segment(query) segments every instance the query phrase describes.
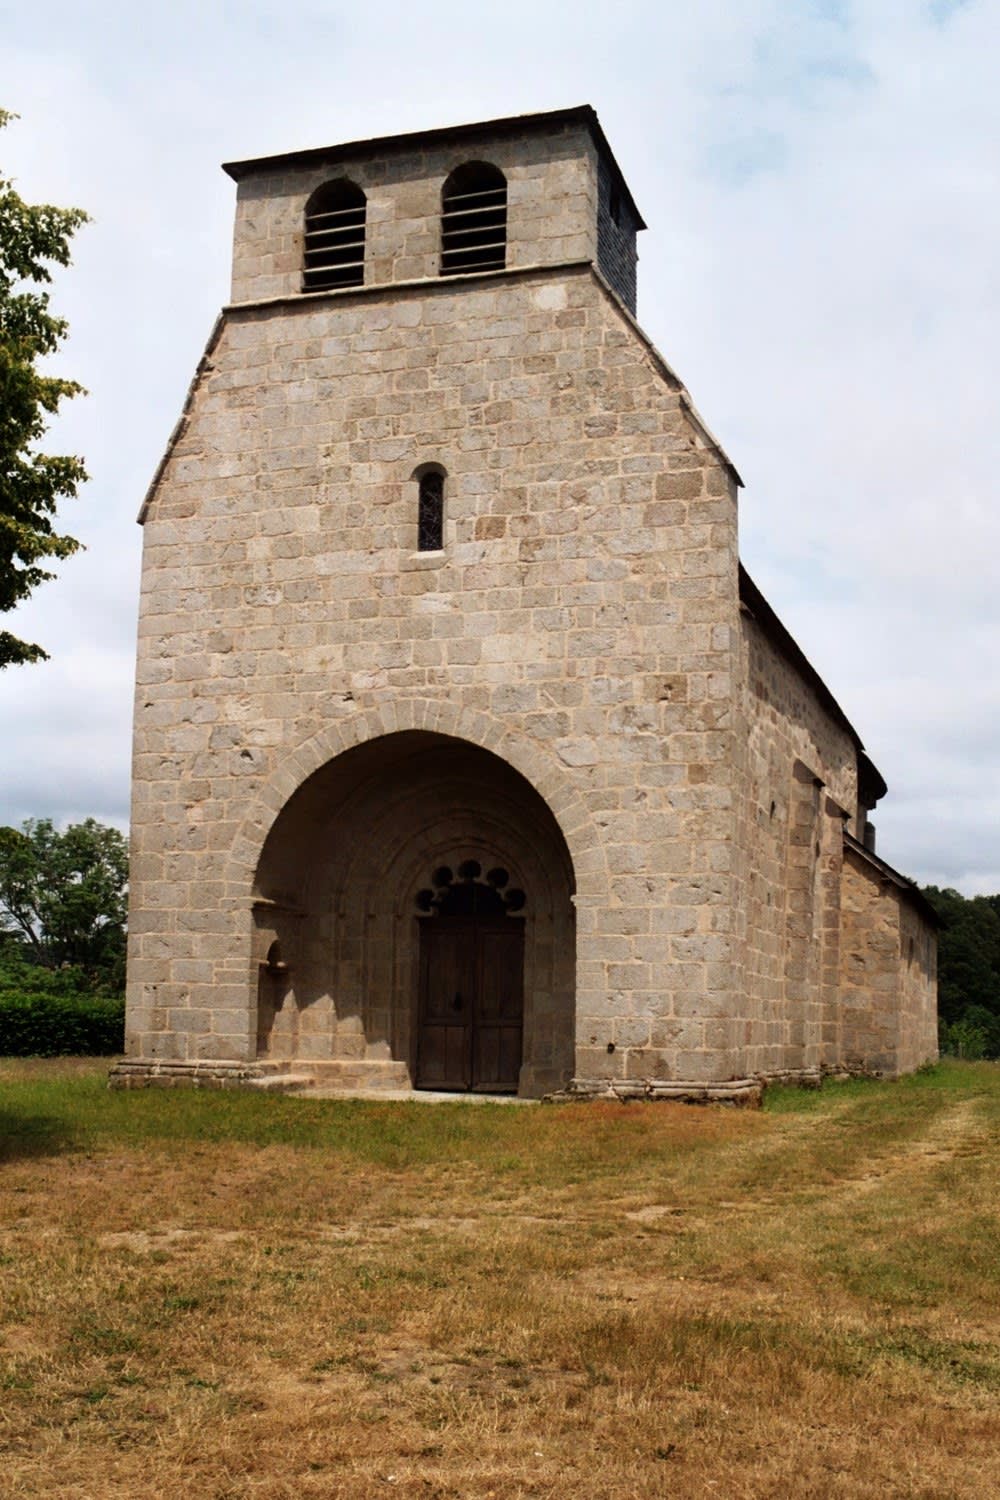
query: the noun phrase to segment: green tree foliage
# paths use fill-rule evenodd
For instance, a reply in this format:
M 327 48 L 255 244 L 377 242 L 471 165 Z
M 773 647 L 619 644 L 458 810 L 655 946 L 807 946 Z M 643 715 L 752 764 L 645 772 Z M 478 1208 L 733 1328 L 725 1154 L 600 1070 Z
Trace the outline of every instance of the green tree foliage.
M 12 611 L 40 583 L 52 577 L 44 564 L 70 556 L 80 545 L 74 538 L 55 532 L 53 521 L 59 500 L 73 497 L 87 476 L 78 457 L 45 455 L 37 450 L 48 421 L 63 399 L 82 392 L 80 384 L 41 372 L 38 364 L 53 353 L 66 336 L 67 323 L 50 312 L 48 292 L 36 289 L 51 281 L 50 264 L 68 266 L 70 237 L 89 218 L 81 209 L 26 204 L 8 180 L 0 176 L 0 612 Z M 46 659 L 43 648 L 0 630 L 0 667 Z M 0 130 L 14 117 L 0 109 Z
M 0 953 L 0 1056 L 108 1055 L 122 1052 L 124 1043 L 124 1000 L 120 995 L 102 993 L 87 986 L 78 969 L 47 970 Z
M 981 896 L 969 899 L 954 890 L 925 887 L 924 892 L 944 924 L 939 934 L 938 986 L 943 1048 L 965 1057 L 1000 1057 L 1000 896 Z
M 0 827 L 0 932 L 6 935 L 8 952 L 50 969 L 70 965 L 91 982 L 119 988 L 123 978 L 127 905 L 128 843 L 121 833 L 90 818 L 59 833 L 50 819 L 27 820 L 20 829 Z

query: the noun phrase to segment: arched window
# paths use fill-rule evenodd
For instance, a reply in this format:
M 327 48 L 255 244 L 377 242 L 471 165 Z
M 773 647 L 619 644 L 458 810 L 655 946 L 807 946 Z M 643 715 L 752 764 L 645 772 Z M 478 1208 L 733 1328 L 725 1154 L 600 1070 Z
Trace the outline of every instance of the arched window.
M 349 180 L 343 179 L 324 184 L 313 193 L 306 206 L 303 275 L 303 291 L 313 291 L 362 285 L 364 280 L 364 264 L 366 201 L 365 193 Z
M 428 468 L 419 473 L 418 522 L 418 551 L 441 551 L 444 545 L 444 474 L 439 468 Z
M 504 174 L 496 167 L 486 163 L 467 163 L 455 169 L 445 183 L 442 195 L 442 246 L 440 275 L 448 275 L 505 268 L 506 258 L 507 204 L 507 183 Z

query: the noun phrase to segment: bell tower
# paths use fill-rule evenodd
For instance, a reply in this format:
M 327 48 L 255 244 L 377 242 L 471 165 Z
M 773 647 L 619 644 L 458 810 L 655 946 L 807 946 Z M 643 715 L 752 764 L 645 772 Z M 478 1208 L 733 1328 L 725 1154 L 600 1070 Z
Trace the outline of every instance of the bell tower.
M 233 305 L 361 286 L 371 288 L 502 271 L 520 271 L 583 262 L 592 263 L 632 314 L 636 311 L 636 233 L 645 226 L 592 108 L 583 107 L 228 163 L 225 169 L 238 185 L 232 292 Z

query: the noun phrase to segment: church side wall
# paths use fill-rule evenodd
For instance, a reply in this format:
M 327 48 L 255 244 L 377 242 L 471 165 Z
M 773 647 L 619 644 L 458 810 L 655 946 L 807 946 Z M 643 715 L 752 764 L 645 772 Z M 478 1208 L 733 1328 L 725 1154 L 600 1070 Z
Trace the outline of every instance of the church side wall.
M 897 891 L 900 936 L 899 963 L 901 979 L 899 995 L 899 1033 L 895 1065 L 896 1074 L 909 1073 L 927 1061 L 936 1061 L 938 1056 L 937 965 L 937 932 L 903 891 Z
M 842 1062 L 845 1067 L 897 1076 L 937 1057 L 936 963 L 936 935 L 913 901 L 859 852 L 848 848 L 844 856 L 842 919 Z
M 446 729 L 445 720 L 474 726 L 467 736 L 517 763 L 558 815 L 561 802 L 576 809 L 564 830 L 575 867 L 577 928 L 576 1069 L 582 1079 L 728 1078 L 736 977 L 733 947 L 733 680 L 737 631 L 735 502 L 729 475 L 688 419 L 677 390 L 589 268 L 505 276 L 478 283 L 341 294 L 228 314 L 146 519 L 136 707 L 129 1047 L 133 1056 L 197 1059 L 253 1057 L 260 955 L 252 949 L 252 882 L 264 824 L 312 768 L 310 745 L 358 722 Z M 444 551 L 418 552 L 416 466 L 432 461 L 446 468 Z
M 745 610 L 741 617 L 740 713 L 744 732 L 737 737 L 740 783 L 736 868 L 740 897 L 739 949 L 744 958 L 743 1011 L 737 1023 L 736 1041 L 743 1047 L 747 1072 L 774 1075 L 815 1071 L 839 1055 L 840 896 L 844 814 L 856 801 L 856 748 L 847 733 L 829 716 L 811 686 L 772 644 L 756 620 Z

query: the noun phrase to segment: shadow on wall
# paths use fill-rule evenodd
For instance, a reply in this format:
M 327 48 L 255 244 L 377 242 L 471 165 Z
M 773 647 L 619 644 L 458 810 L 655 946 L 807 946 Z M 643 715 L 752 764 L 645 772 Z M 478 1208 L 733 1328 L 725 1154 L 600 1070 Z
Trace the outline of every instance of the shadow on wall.
M 255 964 L 259 966 L 258 1054 L 277 1059 L 396 1061 L 416 1076 L 422 925 L 436 921 L 436 903 L 426 901 L 440 869 L 503 870 L 505 887 L 524 897 L 506 919 L 524 926 L 522 1093 L 560 1086 L 574 1071 L 575 939 L 572 862 L 561 831 L 547 804 L 523 776 L 490 751 L 451 737 L 418 730 L 382 736 L 343 753 L 311 776 L 282 809 L 264 845 L 255 882 Z

